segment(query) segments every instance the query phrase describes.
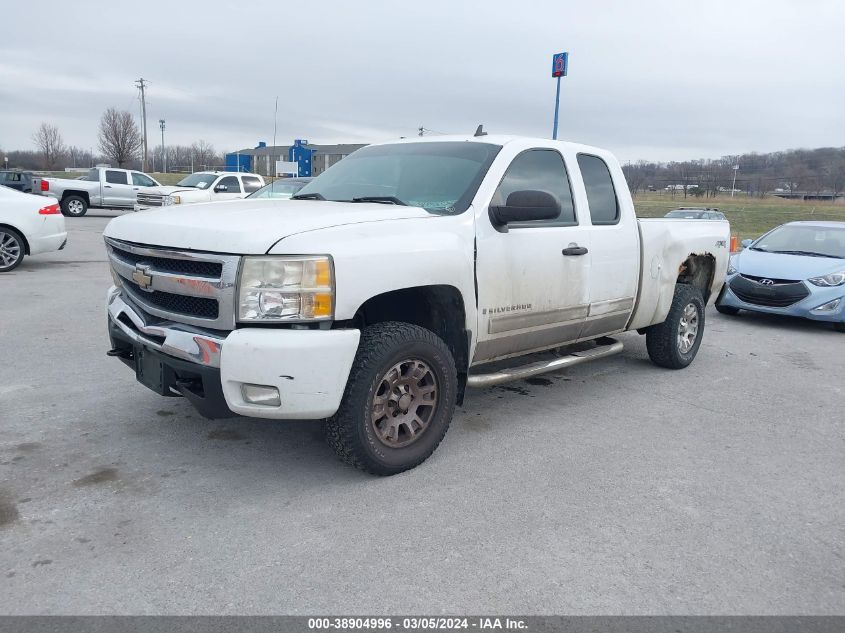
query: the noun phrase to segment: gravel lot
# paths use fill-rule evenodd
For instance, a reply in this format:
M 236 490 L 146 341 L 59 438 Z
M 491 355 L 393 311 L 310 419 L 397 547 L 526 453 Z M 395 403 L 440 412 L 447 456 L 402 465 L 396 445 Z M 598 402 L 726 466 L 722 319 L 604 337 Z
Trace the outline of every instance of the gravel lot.
M 624 335 L 624 354 L 531 382 L 470 393 L 437 453 L 419 468 L 392 478 L 373 478 L 339 463 L 322 440 L 320 423 L 204 419 L 182 400 L 161 398 L 137 384 L 129 369 L 107 356 L 104 298 L 110 280 L 100 235 L 109 214 L 93 212 L 85 218 L 68 220 L 71 238 L 65 252 L 29 259 L 14 273 L 0 276 L 0 612 L 15 614 L 417 613 L 624 614 L 845 614 L 845 392 L 845 336 L 823 325 L 744 314 L 730 319 L 708 310 L 706 335 L 696 363 L 679 373 L 650 365 L 642 336 Z

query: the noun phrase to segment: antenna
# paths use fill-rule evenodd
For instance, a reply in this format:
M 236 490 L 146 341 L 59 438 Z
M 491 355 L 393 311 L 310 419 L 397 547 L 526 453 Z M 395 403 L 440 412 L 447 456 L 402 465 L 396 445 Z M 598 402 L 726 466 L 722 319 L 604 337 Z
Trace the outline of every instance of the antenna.
M 487 136 L 487 132 L 483 131 L 483 124 L 479 124 L 474 134 L 475 137 Z

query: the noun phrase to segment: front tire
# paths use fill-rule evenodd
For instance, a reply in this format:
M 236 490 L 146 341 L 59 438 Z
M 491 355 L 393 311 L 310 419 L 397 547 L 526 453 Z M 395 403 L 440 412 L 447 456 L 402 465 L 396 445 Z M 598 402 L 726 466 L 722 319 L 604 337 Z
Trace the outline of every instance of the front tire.
M 677 284 L 672 304 L 664 322 L 648 328 L 646 335 L 647 348 L 650 359 L 658 366 L 674 369 L 686 368 L 694 359 L 700 346 L 703 336 L 705 317 L 704 302 L 701 292 L 698 288 L 685 284 Z
M 67 217 L 81 217 L 85 215 L 88 209 L 88 205 L 83 197 L 75 195 L 71 195 L 63 198 L 60 204 L 63 215 Z
M 433 453 L 447 432 L 456 405 L 457 377 L 454 359 L 447 345 L 431 331 L 412 324 L 397 322 L 384 322 L 367 327 L 363 331 L 356 356 L 338 412 L 325 423 L 326 441 L 343 461 L 369 473 L 379 475 L 391 475 L 411 469 L 422 463 Z
M 0 273 L 8 272 L 18 267 L 25 257 L 25 243 L 23 237 L 16 231 L 10 228 L 0 228 Z

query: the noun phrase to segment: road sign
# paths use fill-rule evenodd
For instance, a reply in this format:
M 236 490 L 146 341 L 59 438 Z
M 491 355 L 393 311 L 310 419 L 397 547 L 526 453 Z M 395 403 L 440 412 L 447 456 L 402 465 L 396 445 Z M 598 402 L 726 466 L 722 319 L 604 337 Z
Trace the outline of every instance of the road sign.
M 568 72 L 568 52 L 563 52 L 553 55 L 553 63 L 552 76 L 555 77 L 567 76 Z

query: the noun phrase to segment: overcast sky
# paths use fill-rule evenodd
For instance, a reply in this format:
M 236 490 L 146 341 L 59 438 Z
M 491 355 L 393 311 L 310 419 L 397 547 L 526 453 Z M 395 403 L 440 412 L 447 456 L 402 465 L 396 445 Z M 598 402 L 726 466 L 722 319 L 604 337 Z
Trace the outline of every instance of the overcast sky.
M 420 125 L 440 133 L 472 132 L 479 122 L 490 132 L 551 137 L 555 84 L 551 76 L 551 53 L 570 51 L 570 75 L 562 82 L 559 138 L 612 148 L 622 160 L 672 160 L 801 147 L 845 146 L 845 4 L 842 0 L 588 1 L 334 1 L 203 2 L 146 0 L 141 3 L 31 1 L 0 18 L 0 148 L 34 149 L 30 134 L 42 120 L 58 125 L 66 143 L 94 148 L 100 113 L 110 105 L 140 115 L 135 79 L 147 78 L 150 146 L 159 144 L 158 119 L 167 119 L 166 142 L 188 144 L 202 138 L 223 151 L 273 142 L 274 98 L 279 97 L 277 144 L 304 137 L 314 143 L 371 142 L 415 134 Z

